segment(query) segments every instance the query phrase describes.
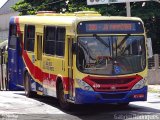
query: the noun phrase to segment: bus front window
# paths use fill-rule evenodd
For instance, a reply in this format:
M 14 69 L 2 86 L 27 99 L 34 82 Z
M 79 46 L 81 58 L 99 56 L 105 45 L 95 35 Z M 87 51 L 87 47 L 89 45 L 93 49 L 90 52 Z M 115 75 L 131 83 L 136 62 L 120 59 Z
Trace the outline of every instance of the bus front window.
M 145 57 L 146 57 L 144 36 L 135 36 L 131 35 L 119 36 L 99 36 L 95 35 L 92 37 L 78 37 L 78 47 L 77 62 L 77 66 L 80 71 L 84 73 L 102 75 L 116 75 L 129 74 L 139 72 L 145 69 L 146 65 Z

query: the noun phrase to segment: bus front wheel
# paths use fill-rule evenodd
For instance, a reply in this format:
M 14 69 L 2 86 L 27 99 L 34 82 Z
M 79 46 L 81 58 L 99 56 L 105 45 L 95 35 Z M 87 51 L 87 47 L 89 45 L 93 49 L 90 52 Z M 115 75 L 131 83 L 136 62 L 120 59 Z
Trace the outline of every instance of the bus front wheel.
M 25 79 L 25 86 L 24 84 L 25 90 L 25 95 L 30 98 L 34 97 L 35 94 L 32 90 L 31 92 L 31 87 L 30 74 L 29 76 L 28 71 L 25 75 L 24 81 Z
M 59 103 L 61 108 L 65 110 L 70 110 L 71 108 L 71 103 L 67 102 L 65 98 L 64 97 L 64 90 L 62 82 L 60 82 L 58 86 L 58 97 L 57 95 Z

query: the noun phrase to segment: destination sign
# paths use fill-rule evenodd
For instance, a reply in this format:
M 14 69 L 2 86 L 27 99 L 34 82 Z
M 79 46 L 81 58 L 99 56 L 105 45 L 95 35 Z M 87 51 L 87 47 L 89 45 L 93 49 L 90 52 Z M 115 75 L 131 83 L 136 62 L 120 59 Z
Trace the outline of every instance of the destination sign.
M 143 27 L 141 22 L 133 21 L 89 21 L 91 22 L 88 21 L 84 22 L 79 23 L 78 28 L 78 33 L 81 34 L 105 34 L 110 33 L 113 34 L 111 33 L 119 34 L 117 33 L 124 34 L 122 33 L 126 34 L 131 33 L 129 34 L 134 33 L 142 33 L 144 32 Z
M 98 24 L 86 24 L 86 31 L 89 31 L 87 32 L 92 31 L 135 31 L 135 24 L 133 23 L 124 23 L 120 24 L 116 23 L 109 24 L 105 23 L 107 24 L 103 23 L 105 24 L 100 24 L 96 23 Z

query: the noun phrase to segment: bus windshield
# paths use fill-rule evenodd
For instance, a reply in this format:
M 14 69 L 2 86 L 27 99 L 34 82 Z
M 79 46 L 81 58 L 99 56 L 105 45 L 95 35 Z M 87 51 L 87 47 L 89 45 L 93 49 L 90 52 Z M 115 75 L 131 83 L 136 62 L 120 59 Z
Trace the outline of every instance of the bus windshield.
M 109 36 L 102 36 L 94 35 L 90 37 L 78 37 L 78 42 L 77 63 L 77 67 L 81 72 L 89 74 L 102 75 L 118 75 L 129 74 L 133 73 L 140 72 L 145 69 L 146 65 L 146 58 L 145 43 L 144 36 L 142 35 L 140 36 L 127 34 L 122 36 L 117 35 Z

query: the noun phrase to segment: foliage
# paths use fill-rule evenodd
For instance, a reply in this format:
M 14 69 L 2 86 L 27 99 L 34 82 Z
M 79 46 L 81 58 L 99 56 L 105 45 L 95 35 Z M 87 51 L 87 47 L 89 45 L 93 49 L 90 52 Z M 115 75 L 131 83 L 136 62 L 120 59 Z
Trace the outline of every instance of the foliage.
M 37 11 L 51 11 L 62 12 L 64 7 L 65 8 L 66 8 L 65 4 L 65 0 L 37 0 L 39 1 L 35 0 L 21 0 L 13 6 L 12 5 L 12 9 L 14 9 L 16 11 L 20 12 L 20 15 L 28 15 L 32 14 L 30 15 L 36 14 Z

